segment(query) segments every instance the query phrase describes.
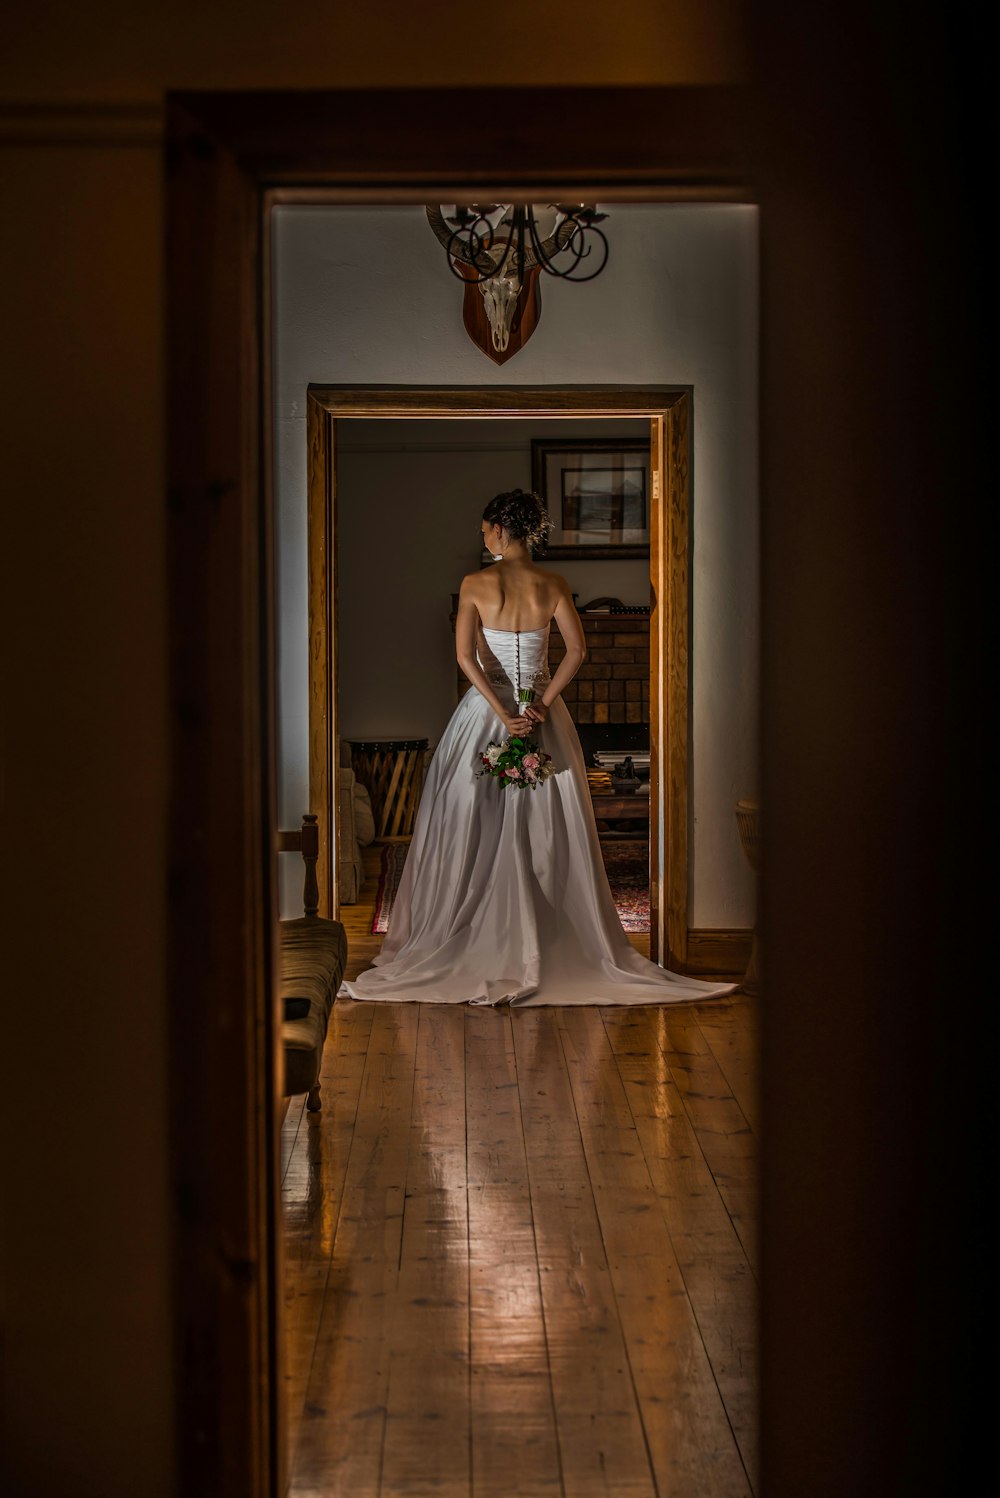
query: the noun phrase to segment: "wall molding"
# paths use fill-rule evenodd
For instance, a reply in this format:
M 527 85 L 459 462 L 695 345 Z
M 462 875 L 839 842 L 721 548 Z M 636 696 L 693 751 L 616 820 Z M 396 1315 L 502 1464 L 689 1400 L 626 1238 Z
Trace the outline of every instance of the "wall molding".
M 338 453 L 367 454 L 405 454 L 409 456 L 424 454 L 431 455 L 451 452 L 466 453 L 523 452 L 530 455 L 530 436 L 519 440 L 499 441 L 452 441 L 436 440 L 432 443 L 374 443 L 338 441 Z M 618 436 L 617 430 L 610 435 Z
M 742 976 L 746 971 L 750 959 L 753 935 L 752 928 L 689 928 L 688 933 L 686 970 L 689 974 L 699 976 Z
M 0 145 L 11 147 L 86 148 L 140 148 L 161 147 L 165 137 L 165 115 L 162 105 L 145 103 L 118 104 L 40 101 L 0 104 Z

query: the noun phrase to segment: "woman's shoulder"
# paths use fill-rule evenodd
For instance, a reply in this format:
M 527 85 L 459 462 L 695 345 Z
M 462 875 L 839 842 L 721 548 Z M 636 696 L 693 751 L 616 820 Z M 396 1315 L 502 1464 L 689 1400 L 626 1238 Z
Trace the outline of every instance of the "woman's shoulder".
M 569 583 L 562 575 L 546 567 L 535 564 L 539 573 L 543 576 L 548 586 L 556 593 L 565 596 L 570 595 Z
M 462 595 L 474 599 L 489 596 L 490 592 L 496 590 L 497 586 L 496 579 L 491 576 L 493 569 L 485 568 L 465 574 L 461 580 L 460 591 Z

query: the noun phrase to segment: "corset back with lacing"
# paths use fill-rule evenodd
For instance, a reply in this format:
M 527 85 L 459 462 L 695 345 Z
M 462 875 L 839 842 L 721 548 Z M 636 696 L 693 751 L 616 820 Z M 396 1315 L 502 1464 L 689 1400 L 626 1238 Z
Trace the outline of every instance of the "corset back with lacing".
M 530 687 L 538 691 L 549 681 L 548 648 L 550 624 L 539 629 L 527 631 L 510 631 L 482 628 L 483 641 L 477 651 L 477 657 L 491 685 L 497 687 L 512 687 L 516 698 L 517 689 Z

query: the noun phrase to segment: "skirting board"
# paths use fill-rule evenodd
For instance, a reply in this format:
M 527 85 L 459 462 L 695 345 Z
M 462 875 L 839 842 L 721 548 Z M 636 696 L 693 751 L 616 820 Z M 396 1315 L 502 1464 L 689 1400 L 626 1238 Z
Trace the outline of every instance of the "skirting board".
M 750 928 L 720 929 L 689 929 L 688 936 L 686 971 L 693 975 L 718 976 L 742 976 L 745 972 L 750 959 L 753 934 Z

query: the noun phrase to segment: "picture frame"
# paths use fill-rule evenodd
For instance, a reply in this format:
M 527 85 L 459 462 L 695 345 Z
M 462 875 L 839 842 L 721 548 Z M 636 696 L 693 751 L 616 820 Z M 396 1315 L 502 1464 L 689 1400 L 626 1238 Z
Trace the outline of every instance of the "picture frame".
M 650 557 L 650 443 L 639 436 L 630 438 L 532 439 L 532 488 L 545 501 L 553 526 L 538 553 L 539 559 L 633 559 Z

